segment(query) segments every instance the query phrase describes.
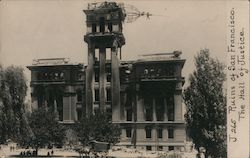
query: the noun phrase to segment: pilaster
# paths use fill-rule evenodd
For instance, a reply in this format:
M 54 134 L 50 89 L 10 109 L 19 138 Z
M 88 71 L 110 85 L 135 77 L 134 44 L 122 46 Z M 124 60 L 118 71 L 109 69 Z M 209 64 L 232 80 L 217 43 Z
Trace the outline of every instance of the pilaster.
M 120 118 L 121 111 L 120 106 L 120 85 L 119 68 L 119 61 L 117 56 L 117 52 L 118 52 L 117 46 L 113 45 L 115 46 L 111 48 L 111 84 L 112 102 L 112 121 L 115 122 L 119 122 Z
M 105 95 L 106 91 L 105 82 L 106 78 L 105 71 L 106 55 L 106 48 L 104 47 L 99 48 L 100 51 L 99 52 L 100 65 L 99 78 L 99 88 L 100 104 L 100 110 L 104 112 L 106 111 L 106 99 Z
M 86 115 L 88 115 L 92 113 L 93 113 L 93 93 L 94 89 L 93 82 L 94 68 L 95 54 L 94 56 L 95 52 L 95 48 L 93 44 L 91 43 L 89 43 L 88 48 L 88 65 L 86 71 Z

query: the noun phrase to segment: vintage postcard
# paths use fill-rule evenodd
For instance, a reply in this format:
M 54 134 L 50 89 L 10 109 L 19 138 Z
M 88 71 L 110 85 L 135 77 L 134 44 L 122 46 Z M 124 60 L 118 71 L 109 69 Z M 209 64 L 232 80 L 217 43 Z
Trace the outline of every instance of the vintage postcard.
M 83 0 L 0 0 L 0 157 L 34 157 L 38 156 L 53 157 L 124 157 L 191 158 L 249 158 L 250 154 L 249 85 L 249 1 L 223 0 L 210 1 L 206 0 L 181 0 L 177 1 L 163 0 L 109 0 L 105 1 Z

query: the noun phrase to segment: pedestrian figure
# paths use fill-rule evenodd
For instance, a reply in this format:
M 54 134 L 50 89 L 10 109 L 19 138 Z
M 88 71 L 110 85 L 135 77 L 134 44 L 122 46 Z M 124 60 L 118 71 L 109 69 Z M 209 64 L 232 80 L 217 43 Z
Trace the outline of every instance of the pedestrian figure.
M 53 157 L 54 152 L 52 149 L 51 154 Z
M 50 152 L 47 152 L 47 156 L 50 156 Z

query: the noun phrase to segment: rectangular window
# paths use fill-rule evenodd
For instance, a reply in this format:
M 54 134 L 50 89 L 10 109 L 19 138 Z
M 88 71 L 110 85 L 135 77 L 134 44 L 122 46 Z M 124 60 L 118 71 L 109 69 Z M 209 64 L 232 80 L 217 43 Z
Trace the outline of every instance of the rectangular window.
M 150 146 L 146 146 L 146 150 L 149 151 L 153 150 L 152 149 L 152 147 Z
M 95 89 L 95 101 L 100 101 L 99 94 L 99 89 Z
M 111 89 L 107 89 L 107 101 L 110 102 L 111 100 Z
M 96 33 L 96 24 L 94 22 L 92 25 L 92 33 Z
M 107 82 L 111 82 L 111 73 L 107 73 Z
M 169 151 L 173 151 L 174 150 L 174 146 L 169 146 Z
M 83 91 L 79 90 L 77 92 L 77 102 L 82 102 L 83 94 L 82 96 L 82 92 Z
M 160 138 L 161 140 L 162 136 L 162 130 L 163 132 L 162 128 L 158 128 L 157 134 L 159 139 Z
M 146 121 L 152 121 L 153 119 L 152 114 L 152 110 L 150 109 L 146 109 Z
M 132 121 L 132 109 L 127 109 L 127 121 Z
M 126 130 L 126 136 L 127 138 L 131 138 L 132 134 L 132 130 L 129 126 Z
M 152 129 L 150 127 L 146 127 L 145 131 L 146 129 L 146 138 L 151 138 L 152 137 L 151 134 Z
M 174 121 L 174 97 L 172 94 L 171 98 L 170 96 L 167 103 L 167 106 L 168 110 L 167 108 L 168 114 L 168 121 Z
M 105 30 L 105 18 L 104 17 L 100 17 L 99 20 L 100 32 L 103 32 L 104 34 Z
M 95 73 L 94 71 L 95 75 L 95 82 L 99 82 L 99 68 L 95 69 Z
M 108 23 L 108 28 L 109 32 L 112 32 L 113 31 L 113 27 L 112 23 Z
M 174 129 L 171 127 L 169 127 L 168 130 L 168 137 L 169 139 L 173 139 L 174 137 Z

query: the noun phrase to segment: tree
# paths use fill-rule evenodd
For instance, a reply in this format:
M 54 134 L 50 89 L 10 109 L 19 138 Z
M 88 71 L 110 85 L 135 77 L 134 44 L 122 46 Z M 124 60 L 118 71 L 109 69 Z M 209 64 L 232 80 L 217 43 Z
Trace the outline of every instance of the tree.
M 45 108 L 40 108 L 32 112 L 29 118 L 29 124 L 32 131 L 32 135 L 27 139 L 25 140 L 23 145 L 30 146 L 36 149 L 37 152 L 39 148 L 40 148 L 51 145 L 55 145 L 59 146 L 63 145 L 63 141 L 65 137 L 65 127 L 56 120 L 56 115 L 53 110 L 48 110 Z
M 0 141 L 1 143 L 5 143 L 7 139 L 11 139 L 18 142 L 21 138 L 27 134 L 26 129 L 27 131 L 27 124 L 25 121 L 24 101 L 26 96 L 27 88 L 26 82 L 27 82 L 26 78 L 24 76 L 23 68 L 15 66 L 10 66 L 5 69 L 3 69 L 0 65 L 0 114 L 1 112 L 0 119 L 0 126 L 1 130 L 0 135 Z
M 206 157 L 210 156 L 218 158 L 219 157 L 226 157 L 226 98 L 223 92 L 223 83 L 225 80 L 224 65 L 217 60 L 210 57 L 208 49 L 203 49 L 195 58 L 195 62 L 196 70 L 189 76 L 190 85 L 185 89 L 184 94 L 184 100 L 187 107 L 187 111 L 185 117 L 187 124 L 187 133 L 192 139 L 195 145 L 196 150 L 203 146 L 206 150 Z
M 107 142 L 111 144 L 115 144 L 119 142 L 120 134 L 121 134 L 121 130 L 118 125 L 112 124 L 111 120 L 108 114 L 106 113 L 98 112 L 95 114 L 93 114 L 88 117 L 83 118 L 83 119 L 76 123 L 75 128 L 77 132 L 78 138 L 79 136 L 79 141 L 84 145 L 89 145 L 90 141 L 94 140 L 103 142 Z

